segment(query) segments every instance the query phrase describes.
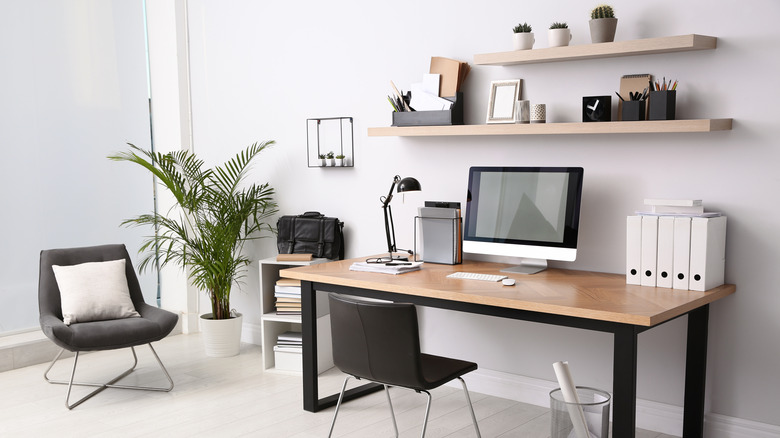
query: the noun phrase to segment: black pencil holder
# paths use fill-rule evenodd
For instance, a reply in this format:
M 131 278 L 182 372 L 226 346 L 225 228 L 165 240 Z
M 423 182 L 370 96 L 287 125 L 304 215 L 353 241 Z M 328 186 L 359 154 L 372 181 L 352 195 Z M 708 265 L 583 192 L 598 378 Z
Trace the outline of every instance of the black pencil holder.
M 622 121 L 636 121 L 645 120 L 645 100 L 641 100 L 637 101 L 622 101 Z
M 649 109 L 648 120 L 675 120 L 676 94 L 676 90 L 664 90 L 662 91 L 650 91 L 649 96 Z

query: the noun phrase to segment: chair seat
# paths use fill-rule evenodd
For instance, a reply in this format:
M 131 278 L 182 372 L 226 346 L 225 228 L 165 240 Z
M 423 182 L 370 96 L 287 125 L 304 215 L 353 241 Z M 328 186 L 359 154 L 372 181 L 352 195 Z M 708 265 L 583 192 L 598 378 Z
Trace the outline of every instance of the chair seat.
M 426 382 L 426 387 L 415 389 L 434 389 L 448 382 L 469 372 L 476 370 L 478 366 L 476 363 L 450 358 L 421 353 L 421 358 L 423 375 Z
M 54 324 L 49 327 L 44 327 L 46 334 L 58 345 L 70 351 L 86 351 L 109 350 L 141 345 L 158 341 L 166 336 L 176 324 L 178 316 L 173 313 L 157 309 L 159 313 L 154 314 L 158 318 L 150 319 L 145 317 L 76 323 L 67 326 L 63 324 Z

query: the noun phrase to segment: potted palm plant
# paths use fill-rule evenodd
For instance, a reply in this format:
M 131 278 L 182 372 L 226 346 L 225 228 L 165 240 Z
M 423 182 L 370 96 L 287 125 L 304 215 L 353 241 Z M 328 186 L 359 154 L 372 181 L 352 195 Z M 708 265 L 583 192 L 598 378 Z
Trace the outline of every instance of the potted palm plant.
M 146 151 L 130 144 L 130 150 L 112 155 L 109 159 L 135 163 L 150 171 L 169 191 L 175 199 L 174 211 L 163 214 L 156 212 L 141 215 L 123 222 L 127 226 L 151 226 L 155 231 L 153 236 L 145 238 L 139 251 L 143 256 L 139 267 L 142 271 L 159 263 L 160 267 L 173 263 L 185 270 L 192 284 L 207 294 L 211 304 L 211 313 L 200 315 L 207 355 L 218 357 L 238 355 L 241 330 L 241 315 L 230 308 L 230 295 L 232 287 L 246 275 L 246 267 L 251 260 L 241 252 L 245 243 L 263 236 L 264 232 L 274 233 L 272 225 L 266 221 L 278 211 L 274 198 L 274 190 L 269 184 L 243 183 L 252 160 L 274 141 L 253 144 L 219 167 L 204 168 L 204 161 L 188 151 L 177 151 L 164 154 Z M 230 340 L 214 339 L 214 335 L 228 335 Z

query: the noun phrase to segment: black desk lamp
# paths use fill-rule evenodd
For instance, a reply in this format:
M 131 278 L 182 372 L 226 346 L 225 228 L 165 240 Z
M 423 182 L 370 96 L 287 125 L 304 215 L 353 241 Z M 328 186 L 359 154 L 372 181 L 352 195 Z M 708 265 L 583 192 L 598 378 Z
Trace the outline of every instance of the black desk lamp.
M 394 256 L 393 253 L 397 250 L 391 209 L 389 205 L 393 197 L 393 189 L 397 187 L 397 192 L 420 191 L 421 187 L 420 183 L 413 177 L 407 177 L 402 179 L 397 174 L 393 180 L 388 195 L 380 197 L 384 213 L 385 229 L 389 255 L 389 259 L 385 260 L 383 258 L 377 261 L 409 260 L 407 257 L 399 256 Z M 414 253 L 410 250 L 400 250 L 412 254 Z

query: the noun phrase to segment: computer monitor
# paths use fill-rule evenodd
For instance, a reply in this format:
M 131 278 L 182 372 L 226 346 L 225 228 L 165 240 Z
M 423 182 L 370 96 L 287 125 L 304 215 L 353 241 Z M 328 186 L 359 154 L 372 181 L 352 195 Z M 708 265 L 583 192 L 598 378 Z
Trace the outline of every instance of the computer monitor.
M 463 251 L 467 253 L 517 257 L 524 259 L 521 265 L 509 268 L 502 271 L 531 274 L 546 269 L 548 260 L 574 261 L 576 257 L 583 174 L 583 169 L 578 167 L 471 167 L 469 173 Z

